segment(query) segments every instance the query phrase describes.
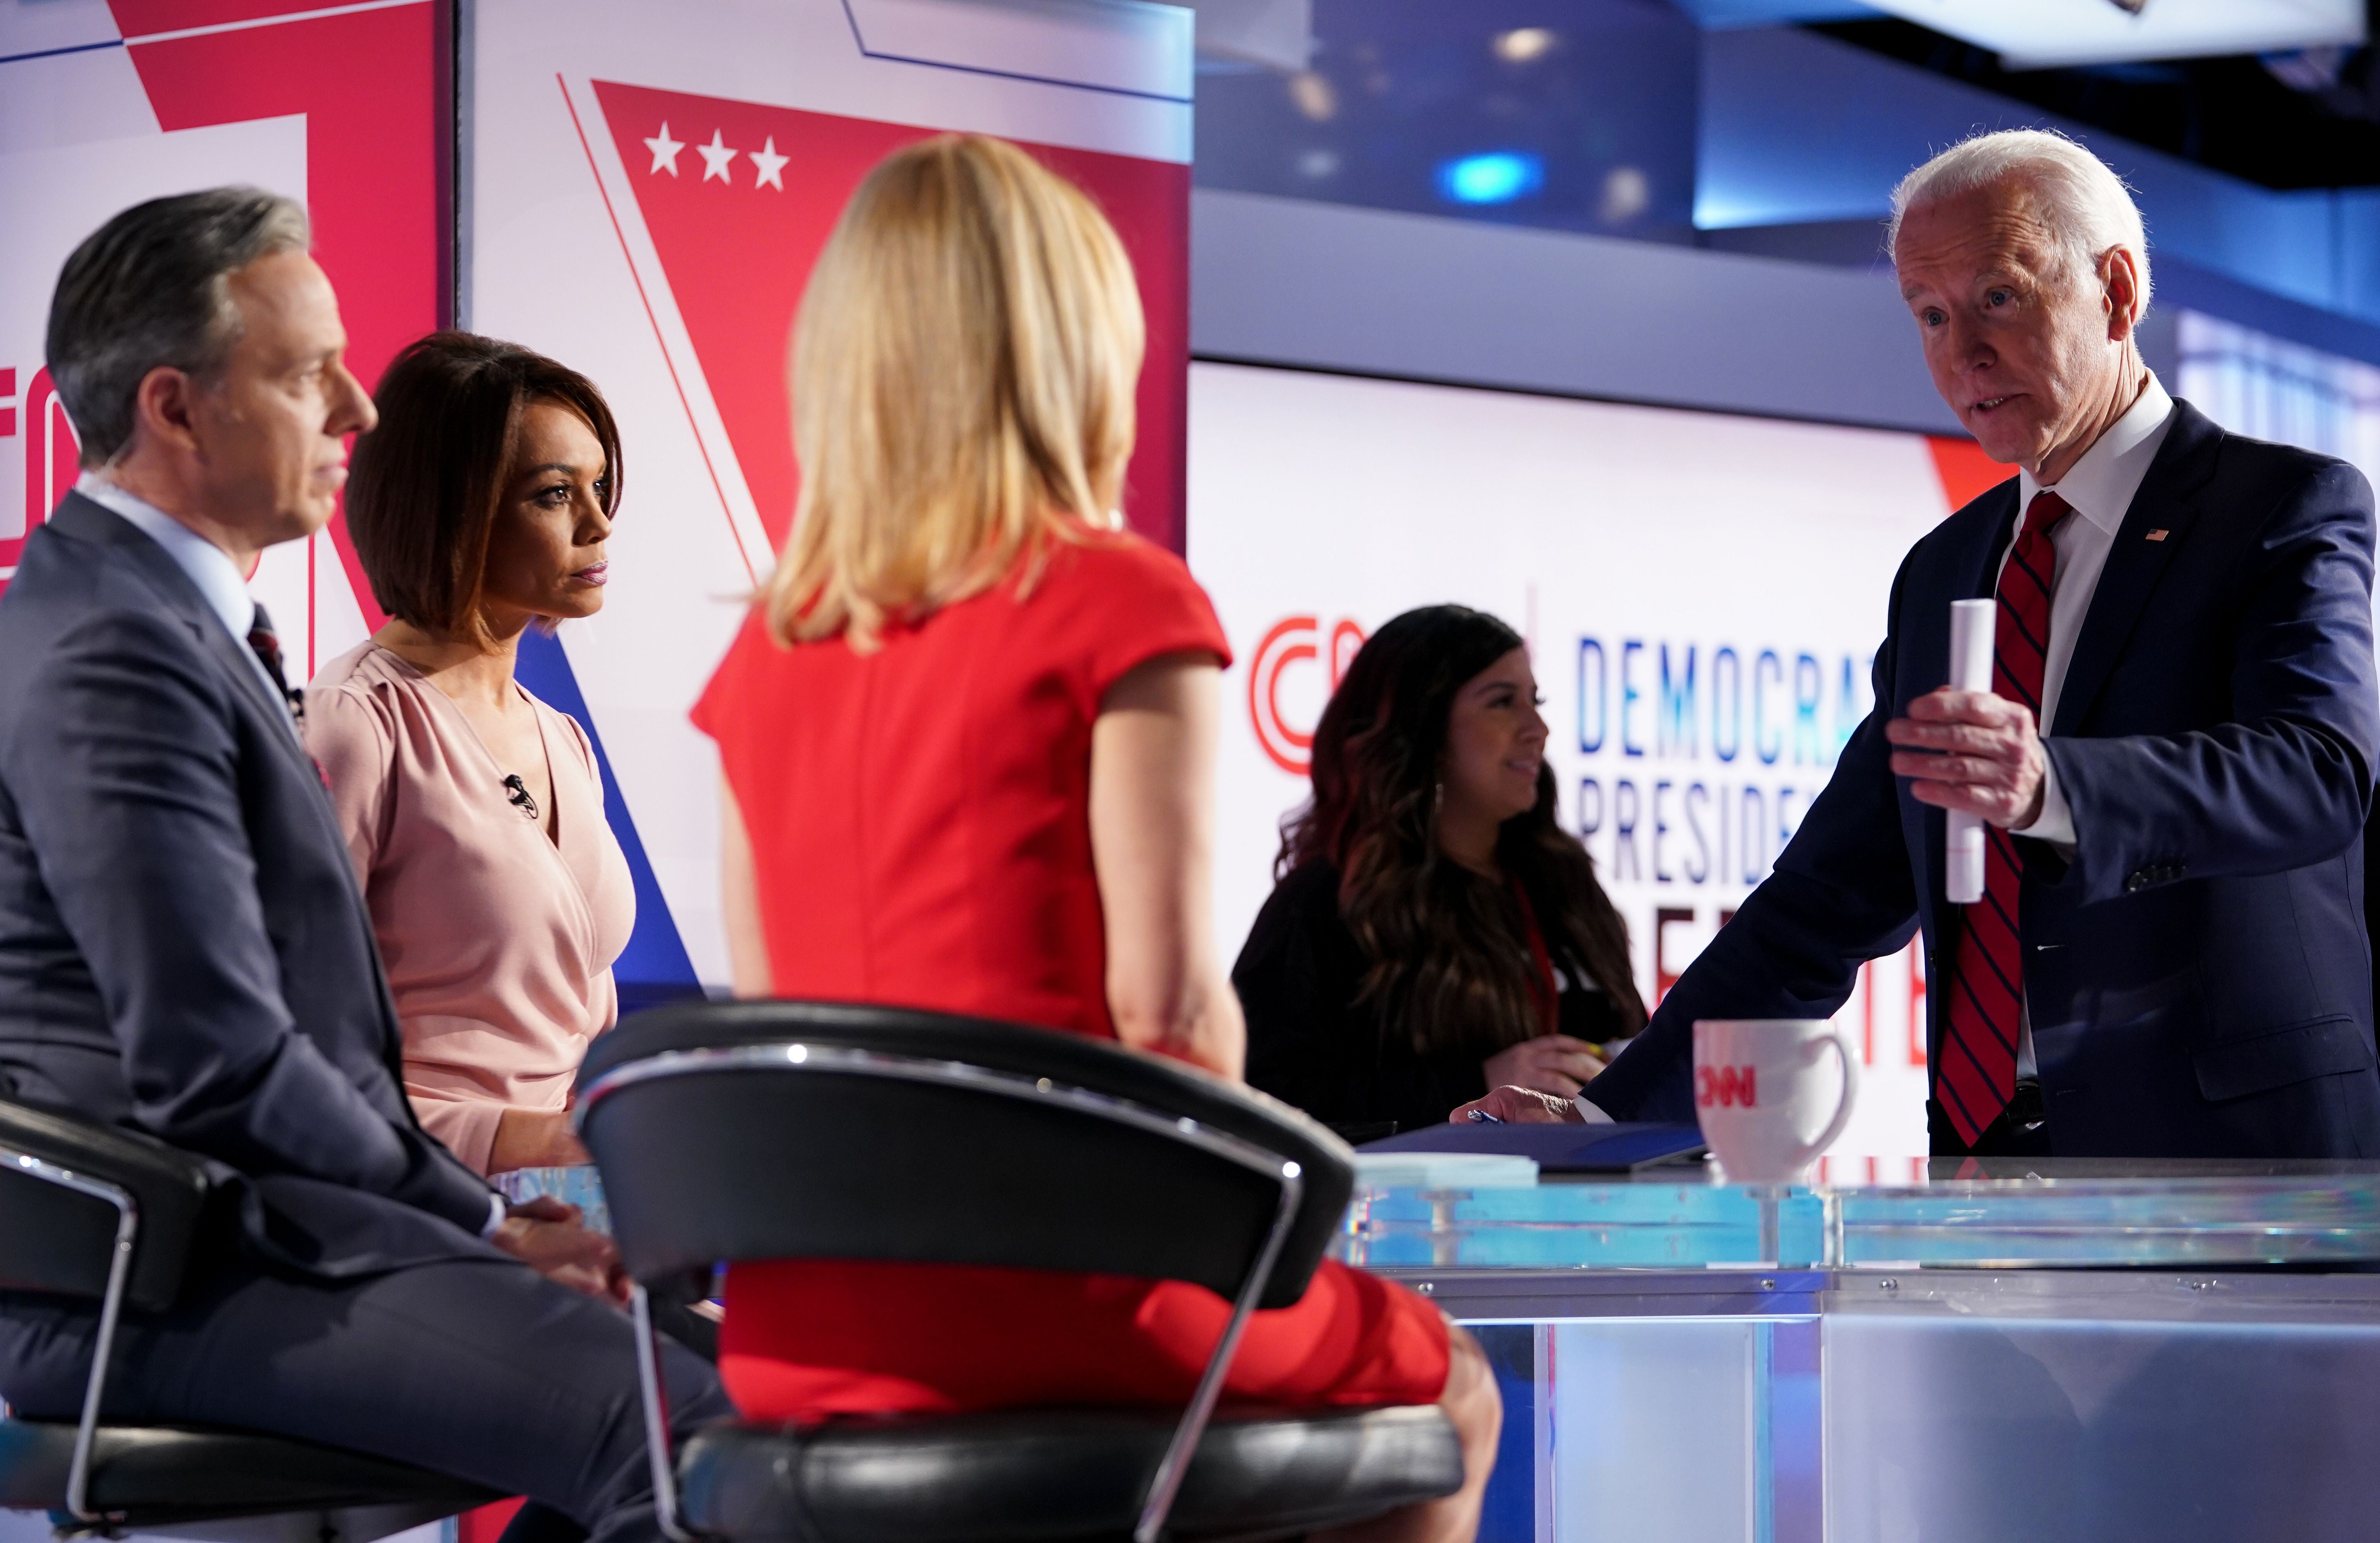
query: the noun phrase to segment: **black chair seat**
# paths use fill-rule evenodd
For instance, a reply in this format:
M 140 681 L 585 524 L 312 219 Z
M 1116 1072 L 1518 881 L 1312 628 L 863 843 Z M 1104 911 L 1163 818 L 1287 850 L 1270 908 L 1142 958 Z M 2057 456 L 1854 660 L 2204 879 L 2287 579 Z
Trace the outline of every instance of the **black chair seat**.
M 1177 1412 L 1068 1409 L 828 1424 L 806 1428 L 728 1425 L 710 1428 L 687 1443 L 680 1469 L 685 1520 L 693 1530 L 738 1539 L 836 1543 L 993 1543 L 1129 1538 L 1151 1477 L 1180 1418 Z M 1247 1538 L 1297 1534 L 1454 1492 L 1463 1477 L 1459 1439 L 1442 1413 L 1434 1405 L 1319 1414 L 1256 1412 L 1220 1415 L 1204 1434 L 1165 1530 L 1169 1538 Z
M 128 1530 L 237 1517 L 362 1510 L 420 1511 L 427 1520 L 503 1498 L 479 1486 L 391 1461 L 307 1442 L 240 1431 L 181 1427 L 102 1426 L 96 1437 L 90 1497 L 93 1511 L 123 1516 Z M 63 1511 L 76 1428 L 73 1423 L 0 1419 L 0 1509 Z

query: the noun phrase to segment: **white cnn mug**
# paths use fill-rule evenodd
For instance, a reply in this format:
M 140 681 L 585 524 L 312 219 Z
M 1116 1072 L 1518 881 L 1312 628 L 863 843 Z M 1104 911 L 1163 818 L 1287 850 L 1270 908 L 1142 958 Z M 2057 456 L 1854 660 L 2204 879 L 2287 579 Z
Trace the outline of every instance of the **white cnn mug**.
M 1812 1162 L 1840 1135 L 1851 1116 L 1857 1093 L 1858 1057 L 1846 1034 L 1826 1020 L 1697 1020 L 1694 1026 L 1694 1083 L 1700 1130 L 1730 1183 L 1758 1185 L 1799 1183 Z M 1830 1047 L 1840 1063 L 1840 1080 L 1822 1064 Z

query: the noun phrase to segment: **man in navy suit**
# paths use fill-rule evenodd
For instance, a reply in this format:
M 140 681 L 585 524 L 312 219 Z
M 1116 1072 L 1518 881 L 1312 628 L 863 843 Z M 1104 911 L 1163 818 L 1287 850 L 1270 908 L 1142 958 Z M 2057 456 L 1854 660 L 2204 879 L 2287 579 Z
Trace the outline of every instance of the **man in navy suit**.
M 373 427 L 373 406 L 344 365 L 345 331 L 297 206 L 254 189 L 222 189 L 152 201 L 119 214 L 67 259 L 49 319 L 47 362 L 82 441 L 83 480 L 30 542 L 0 608 L 0 1095 L 140 1130 L 212 1160 L 237 1223 L 179 1308 L 124 1318 L 104 1410 L 110 1419 L 244 1427 L 395 1458 L 540 1500 L 607 1543 L 657 1540 L 629 1322 L 611 1299 L 617 1266 L 610 1246 L 552 1200 L 512 1209 L 419 1126 L 401 1087 L 399 1030 L 362 898 L 317 769 L 299 743 L 272 625 L 244 583 L 261 550 L 320 530 L 345 480 L 345 436 Z M 54 1298 L 0 1293 L 0 1398 L 34 1418 L 73 1417 L 91 1363 L 96 1315 Z M 683 1426 L 728 1412 L 708 1366 L 669 1346 L 670 1402 Z
M 2141 220 L 2121 183 L 2087 152 L 2056 135 L 2022 131 L 1973 139 L 1918 168 L 1896 192 L 1891 252 L 1937 388 L 1993 458 L 2022 468 L 1921 540 L 1900 569 L 1874 674 L 1875 707 L 1767 879 L 1678 981 L 1642 1036 L 1570 1106 L 1500 1088 L 1485 1104 L 1504 1117 L 1692 1121 L 1691 1027 L 1697 1018 L 1828 1017 L 1846 1001 L 1862 961 L 1896 951 L 1922 927 L 1929 985 L 1930 1140 L 1937 1155 L 2302 1158 L 2380 1156 L 2380 1110 L 2362 842 L 2380 740 L 2372 640 L 2374 500 L 2363 477 L 2338 460 L 2228 434 L 2167 393 L 2141 360 L 2134 332 L 2151 290 Z M 1993 691 L 1948 690 L 1949 602 L 1998 599 Z M 1947 809 L 1987 821 L 1986 894 L 1973 905 L 1948 902 L 1942 872 Z

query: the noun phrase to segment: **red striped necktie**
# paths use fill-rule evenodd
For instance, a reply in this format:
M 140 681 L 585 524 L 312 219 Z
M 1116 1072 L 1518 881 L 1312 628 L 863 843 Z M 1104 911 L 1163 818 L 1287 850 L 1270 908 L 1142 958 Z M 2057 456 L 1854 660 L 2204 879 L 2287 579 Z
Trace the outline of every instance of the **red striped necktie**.
M 1936 1096 L 1961 1139 L 1970 1148 L 2006 1108 L 2014 1094 L 2023 999 L 2023 965 L 2020 919 L 2022 867 L 2010 832 L 1987 823 L 1985 898 L 1964 907 L 1965 923 L 1957 951 L 1946 1026 L 1935 1072 Z M 2039 724 L 2057 558 L 2050 532 L 2071 509 L 2054 491 L 2036 493 L 1999 578 L 1993 677 L 1994 693 L 2029 709 Z
M 255 608 L 248 642 L 277 689 L 287 703 L 294 717 L 303 718 L 303 695 L 288 686 L 276 632 L 267 609 L 260 601 Z

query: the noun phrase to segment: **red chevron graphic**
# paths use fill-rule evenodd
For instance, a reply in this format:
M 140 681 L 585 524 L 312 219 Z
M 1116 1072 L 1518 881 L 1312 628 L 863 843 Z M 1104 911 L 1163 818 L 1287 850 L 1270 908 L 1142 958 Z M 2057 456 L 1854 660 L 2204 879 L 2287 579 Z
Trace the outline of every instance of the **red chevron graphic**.
M 808 275 L 841 210 L 866 173 L 889 152 L 933 132 L 918 128 L 596 80 L 594 90 L 765 529 L 781 545 L 788 528 L 797 489 L 785 368 L 791 326 Z M 1186 423 L 1188 165 L 1037 144 L 1023 147 L 1089 191 L 1114 224 L 1134 262 L 1148 322 L 1148 349 L 1137 393 L 1138 446 L 1128 475 L 1124 511 L 1135 529 L 1178 552 L 1183 544 Z

